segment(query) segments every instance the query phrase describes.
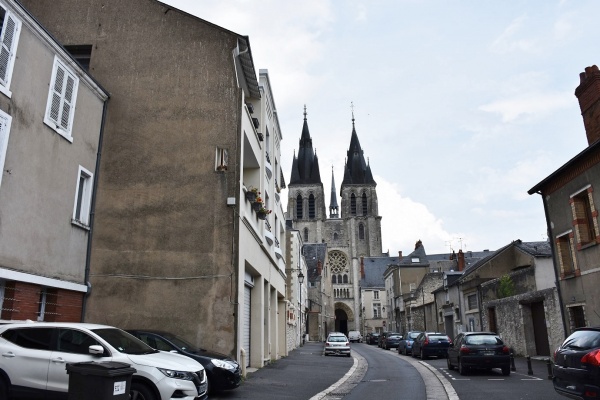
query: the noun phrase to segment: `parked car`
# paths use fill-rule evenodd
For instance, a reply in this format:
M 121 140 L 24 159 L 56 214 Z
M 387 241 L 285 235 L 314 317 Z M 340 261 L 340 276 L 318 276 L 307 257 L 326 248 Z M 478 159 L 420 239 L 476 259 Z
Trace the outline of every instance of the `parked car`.
M 132 378 L 130 395 L 133 399 L 144 400 L 169 400 L 175 397 L 183 400 L 206 399 L 207 381 L 204 367 L 196 361 L 182 355 L 158 351 L 126 332 L 112 326 L 82 323 L 59 323 L 32 322 L 0 325 L 0 332 L 0 381 L 0 399 L 8 399 L 9 393 L 14 397 L 66 397 L 70 378 L 65 369 L 67 364 L 93 361 L 100 362 L 109 361 L 127 363 L 136 370 Z
M 456 367 L 461 375 L 466 375 L 471 368 L 484 369 L 500 368 L 503 375 L 510 376 L 510 350 L 496 333 L 490 332 L 463 332 L 456 337 L 453 343 L 448 350 L 447 366 L 450 371 Z
M 351 356 L 350 351 L 350 343 L 348 339 L 345 334 L 338 332 L 333 332 L 328 335 L 325 343 L 324 350 L 324 355 L 326 356 L 330 354 L 339 355 L 345 355 L 349 358 Z
M 378 347 L 383 348 L 383 343 L 387 335 L 394 334 L 398 334 L 400 333 L 386 331 L 381 333 L 378 339 Z
M 359 331 L 349 331 L 348 336 L 349 341 L 352 342 L 361 342 L 362 340 L 362 336 Z
M 178 336 L 168 332 L 156 330 L 141 330 L 128 330 L 127 331 L 153 348 L 158 350 L 178 353 L 194 359 L 204 366 L 207 375 L 208 383 L 207 392 L 235 389 L 241 384 L 241 369 L 238 363 L 230 357 L 223 354 L 209 351 L 198 347 L 188 342 L 184 339 Z
M 419 331 L 408 331 L 402 338 L 399 342 L 397 348 L 398 354 L 403 354 L 405 355 L 412 354 L 412 347 L 414 340 L 423 332 Z
M 411 354 L 414 357 L 418 357 L 424 360 L 432 356 L 440 358 L 446 358 L 448 353 L 448 349 L 452 341 L 445 333 L 433 332 L 421 332 L 413 342 Z
M 400 334 L 396 333 L 394 334 L 387 335 L 383 343 L 383 348 L 387 350 L 398 347 L 398 344 L 402 337 Z
M 561 345 L 554 353 L 553 374 L 553 384 L 556 392 L 567 397 L 587 400 L 588 399 L 596 399 L 600 392 L 600 327 L 588 327 L 575 330 Z
M 378 344 L 378 340 L 380 335 L 380 333 L 376 332 L 371 333 L 367 334 L 366 343 L 371 345 L 372 344 Z

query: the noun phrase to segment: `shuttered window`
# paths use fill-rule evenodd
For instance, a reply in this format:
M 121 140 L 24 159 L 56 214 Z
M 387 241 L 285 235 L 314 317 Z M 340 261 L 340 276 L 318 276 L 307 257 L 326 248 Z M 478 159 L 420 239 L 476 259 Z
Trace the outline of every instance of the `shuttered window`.
M 78 85 L 78 79 L 73 72 L 69 69 L 57 58 L 55 58 L 48 99 L 46 114 L 44 122 L 68 140 L 72 142 L 72 124 Z
M 75 201 L 73 213 L 73 222 L 87 226 L 89 226 L 91 204 L 93 176 L 91 172 L 80 166 L 79 169 L 77 182 L 75 196 Z
M 0 90 L 8 96 L 12 96 L 9 89 L 15 59 L 15 55 L 20 31 L 21 23 L 15 16 L 0 4 L 0 21 L 2 28 L 0 36 Z

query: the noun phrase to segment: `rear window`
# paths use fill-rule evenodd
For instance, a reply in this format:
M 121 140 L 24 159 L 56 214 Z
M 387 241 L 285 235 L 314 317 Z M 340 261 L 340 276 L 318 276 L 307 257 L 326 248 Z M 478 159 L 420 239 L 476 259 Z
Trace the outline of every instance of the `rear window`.
M 330 336 L 328 339 L 329 342 L 346 342 L 347 340 L 348 339 L 344 336 Z
M 399 335 L 392 335 L 388 337 L 392 339 L 399 339 L 402 337 Z
M 51 343 L 53 328 L 28 327 L 26 328 L 17 328 L 8 330 L 2 334 L 2 337 L 18 346 L 30 349 L 43 350 L 51 350 Z
M 563 348 L 580 349 L 587 349 L 596 348 L 600 347 L 600 332 L 596 331 L 586 330 L 577 331 L 570 335 L 565 341 L 562 346 Z
M 466 336 L 464 340 L 466 344 L 475 345 L 499 345 L 503 344 L 502 340 L 499 337 L 491 335 L 469 335 L 471 336 Z
M 414 333 L 410 333 L 409 336 L 410 339 L 416 339 L 420 334 L 420 332 L 416 332 Z
M 445 335 L 430 335 L 429 338 L 430 342 L 431 340 L 436 341 L 448 341 L 448 337 Z

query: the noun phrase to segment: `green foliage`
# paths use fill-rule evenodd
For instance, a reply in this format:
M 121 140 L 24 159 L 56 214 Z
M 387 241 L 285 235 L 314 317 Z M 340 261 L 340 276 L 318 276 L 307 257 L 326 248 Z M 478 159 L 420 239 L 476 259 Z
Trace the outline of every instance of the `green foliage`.
M 510 276 L 509 275 L 505 275 L 501 277 L 498 289 L 497 290 L 497 295 L 499 299 L 513 296 L 515 293 L 515 287 L 513 282 Z

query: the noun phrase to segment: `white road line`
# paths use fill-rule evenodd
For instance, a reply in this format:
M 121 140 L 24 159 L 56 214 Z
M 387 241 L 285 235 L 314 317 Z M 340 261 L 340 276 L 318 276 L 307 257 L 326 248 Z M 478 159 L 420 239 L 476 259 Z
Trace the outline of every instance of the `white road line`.
M 358 365 L 358 359 L 354 356 L 354 362 L 351 368 L 344 376 L 331 386 L 325 390 L 321 392 L 310 398 L 310 400 L 319 400 L 323 398 L 336 389 L 352 376 Z

